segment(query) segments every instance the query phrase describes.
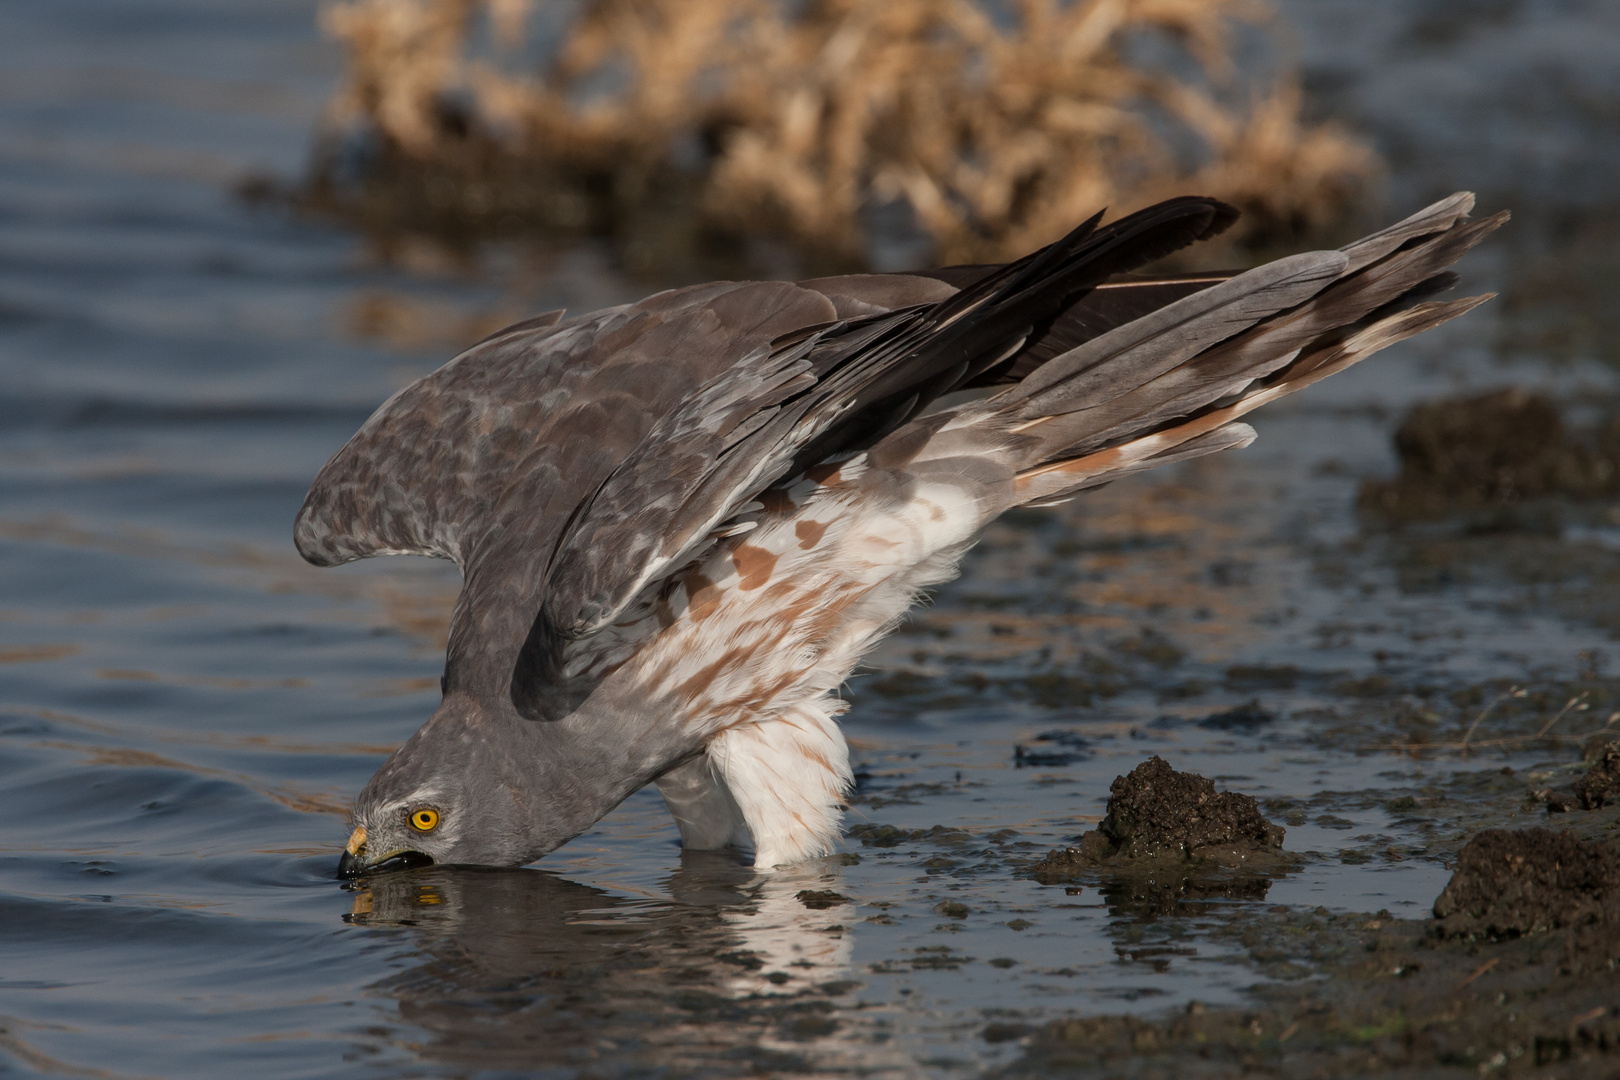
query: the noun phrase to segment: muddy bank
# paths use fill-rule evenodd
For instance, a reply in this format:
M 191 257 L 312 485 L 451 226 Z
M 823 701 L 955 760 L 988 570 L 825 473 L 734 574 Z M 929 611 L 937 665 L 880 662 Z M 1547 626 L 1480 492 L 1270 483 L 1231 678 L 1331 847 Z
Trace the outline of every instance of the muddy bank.
M 1257 990 L 1252 1008 L 1192 1008 L 1169 1018 L 1099 1017 L 1055 1022 L 1033 1035 L 1025 1058 L 1000 1073 L 1003 1077 L 1152 1075 L 1213 1077 L 1248 1076 L 1319 1078 L 1390 1076 L 1456 1077 L 1549 1075 L 1576 1078 L 1612 1077 L 1620 1066 L 1620 1008 L 1616 1008 L 1614 974 L 1574 975 L 1564 969 L 1565 944 L 1550 934 L 1485 947 L 1457 941 L 1436 942 L 1424 923 L 1358 915 L 1337 917 L 1322 911 L 1259 917 L 1234 933 L 1255 957 L 1309 958 L 1322 979 L 1276 983 Z
M 1225 932 L 1259 973 L 1276 980 L 1256 988 L 1250 1008 L 1207 1008 L 1196 1003 L 1176 1015 L 1155 1019 L 1112 1016 L 1055 1021 L 1032 1034 L 1025 1057 L 998 1074 L 1005 1077 L 1154 1075 L 1286 1077 L 1544 1075 L 1550 1066 L 1560 1077 L 1612 1077 L 1620 1066 L 1620 1006 L 1615 1005 L 1620 949 L 1613 906 L 1620 884 L 1620 854 L 1614 843 L 1580 839 L 1571 832 L 1488 830 L 1468 843 L 1430 921 L 1273 908 L 1233 923 Z
M 992 1022 L 981 1035 L 988 1040 L 1027 1039 L 1025 1056 L 997 1074 L 1004 1077 L 1154 1075 L 1291 1077 L 1541 1075 L 1609 1078 L 1620 1066 L 1620 837 L 1611 814 L 1595 814 L 1620 779 L 1620 743 L 1597 741 L 1563 775 L 1574 807 L 1564 814 L 1534 790 L 1539 775 L 1492 770 L 1488 790 L 1470 790 L 1469 804 L 1491 803 L 1494 819 L 1569 824 L 1576 829 L 1470 827 L 1444 808 L 1451 800 L 1436 791 L 1393 799 L 1389 811 L 1446 818 L 1445 832 L 1467 828 L 1454 873 L 1427 920 L 1248 905 L 1217 932 L 1263 980 L 1244 1007 L 1198 1005 L 1158 1017 L 1079 1017 L 1015 1031 Z M 1031 870 L 1039 881 L 1094 883 L 1115 910 L 1137 913 L 1151 891 L 1182 900 L 1264 897 L 1268 874 L 1231 871 L 1241 864 L 1283 872 L 1282 829 L 1268 822 L 1254 799 L 1175 770 L 1155 756 L 1114 782 L 1105 819 L 1071 848 L 1053 850 Z M 1169 914 L 1173 903 L 1148 914 Z

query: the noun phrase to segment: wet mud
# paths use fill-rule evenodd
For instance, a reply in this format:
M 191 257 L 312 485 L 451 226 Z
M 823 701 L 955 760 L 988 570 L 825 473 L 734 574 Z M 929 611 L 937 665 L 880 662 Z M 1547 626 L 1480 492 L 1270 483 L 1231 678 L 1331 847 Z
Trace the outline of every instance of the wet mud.
M 1025 1057 L 997 1074 L 1003 1078 L 1138 1076 L 1215 1077 L 1259 1076 L 1284 1078 L 1542 1076 L 1612 1078 L 1620 1066 L 1620 1006 L 1615 1005 L 1615 973 L 1574 973 L 1567 964 L 1567 944 L 1544 933 L 1491 944 L 1438 937 L 1426 921 L 1389 919 L 1386 914 L 1335 914 L 1321 908 L 1313 912 L 1263 914 L 1234 925 L 1227 932 L 1258 970 L 1284 969 L 1291 977 L 1257 987 L 1251 1004 L 1241 1007 L 1190 1006 L 1161 1018 L 1113 1016 L 1059 1020 L 1031 1035 Z
M 1247 905 L 1213 932 L 1262 978 L 1245 1007 L 1189 1005 L 1168 1015 L 1068 1018 L 1037 1027 L 991 1023 L 980 1034 L 987 1041 L 1023 1039 L 1026 1054 L 996 1076 L 1263 1076 L 1286 1077 L 1541 1075 L 1611 1077 L 1620 1064 L 1620 847 L 1620 824 L 1599 810 L 1620 774 L 1620 743 L 1594 740 L 1580 762 L 1520 773 L 1510 768 L 1454 777 L 1460 800 L 1434 789 L 1385 801 L 1393 813 L 1434 815 L 1456 850 L 1454 872 L 1427 919 Z M 1032 871 L 1045 884 L 1090 880 L 1116 910 L 1149 919 L 1188 912 L 1187 902 L 1265 898 L 1269 875 L 1220 876 L 1225 865 L 1272 860 L 1272 876 L 1304 861 L 1280 850 L 1284 831 L 1263 818 L 1257 801 L 1152 758 L 1114 781 L 1105 819 L 1071 848 L 1052 850 Z M 1575 777 L 1569 808 L 1534 787 L 1552 771 Z M 1337 795 L 1347 813 L 1372 792 Z M 1491 816 L 1520 824 L 1515 828 L 1477 828 Z M 1521 827 L 1527 819 L 1574 827 Z M 1166 873 L 1167 861 L 1181 864 L 1182 874 Z M 1371 861 L 1341 851 L 1346 862 Z

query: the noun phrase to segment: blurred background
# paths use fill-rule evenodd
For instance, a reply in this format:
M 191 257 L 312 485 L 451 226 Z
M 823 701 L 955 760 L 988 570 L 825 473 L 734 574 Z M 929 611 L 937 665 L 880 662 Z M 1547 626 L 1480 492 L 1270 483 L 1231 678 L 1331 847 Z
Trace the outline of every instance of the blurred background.
M 1423 916 L 1465 829 L 1524 812 L 1620 710 L 1613 637 L 1620 631 L 1620 306 L 1620 8 L 1600 0 L 579 0 L 56 0 L 0 10 L 0 791 L 14 811 L 0 854 L 0 1070 L 22 1076 L 638 1075 L 816 1073 L 968 1076 L 1018 1060 L 1026 1033 L 1062 1016 L 1242 1001 L 1248 986 L 1308 975 L 1221 945 L 1220 931 L 1260 903 Z M 1245 210 L 1243 225 L 1182 265 L 1239 267 L 1306 246 L 1337 244 L 1460 188 L 1515 219 L 1463 265 L 1464 290 L 1499 292 L 1493 304 L 1259 416 L 1255 447 L 1116 485 L 1058 510 L 1010 517 L 856 680 L 848 726 L 860 775 L 845 853 L 775 877 L 680 853 L 657 796 L 645 792 L 535 871 L 480 875 L 437 871 L 350 891 L 331 879 L 351 797 L 384 756 L 433 710 L 455 570 L 410 559 L 317 572 L 292 552 L 289 527 L 311 476 L 387 395 L 499 326 L 557 306 L 577 313 L 694 281 L 1008 259 L 1107 207 L 1114 216 L 1175 193 L 1216 194 Z M 1096 821 L 1111 778 L 1152 752 L 1259 797 L 1307 868 L 1258 888 L 1168 907 L 1028 881 L 1028 863 Z

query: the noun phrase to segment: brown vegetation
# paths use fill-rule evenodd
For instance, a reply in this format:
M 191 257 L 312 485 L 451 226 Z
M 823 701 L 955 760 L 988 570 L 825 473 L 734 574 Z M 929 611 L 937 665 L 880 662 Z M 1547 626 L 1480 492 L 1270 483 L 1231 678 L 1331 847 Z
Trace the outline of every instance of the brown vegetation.
M 1005 6 L 962 0 L 814 0 L 802 5 L 766 0 L 587 0 L 571 20 L 536 0 L 344 0 L 327 8 L 322 21 L 349 53 L 348 79 L 334 103 L 305 201 L 382 227 L 505 235 L 523 227 L 641 234 L 662 230 L 787 235 L 801 247 L 853 264 L 867 259 L 873 207 L 904 202 L 941 262 L 1013 257 L 1053 238 L 1102 206 L 1121 213 L 1174 193 L 1193 191 L 1228 199 L 1246 210 L 1250 243 L 1319 231 L 1344 216 L 1377 168 L 1371 152 L 1330 126 L 1305 124 L 1295 79 L 1244 76 L 1233 61 L 1239 47 L 1270 39 L 1271 16 L 1260 0 L 1020 0 Z

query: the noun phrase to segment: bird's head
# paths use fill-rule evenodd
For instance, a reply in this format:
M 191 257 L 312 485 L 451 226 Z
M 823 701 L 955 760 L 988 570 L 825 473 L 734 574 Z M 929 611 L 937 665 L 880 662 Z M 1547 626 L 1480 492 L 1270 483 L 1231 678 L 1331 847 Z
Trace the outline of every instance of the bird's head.
M 514 770 L 514 761 L 527 755 L 499 752 L 512 741 L 501 738 L 475 712 L 447 700 L 432 719 L 390 757 L 363 789 L 355 805 L 354 828 L 337 870 L 341 878 L 435 863 L 517 867 L 537 857 L 534 816 L 526 793 L 532 781 Z
M 583 832 L 625 798 L 698 749 L 688 728 L 658 722 L 666 714 L 655 706 L 617 701 L 591 704 L 553 723 L 525 720 L 507 702 L 480 700 L 454 692 L 445 697 L 435 715 L 389 758 L 365 786 L 356 802 L 353 832 L 338 867 L 344 878 L 431 863 L 507 867 L 526 865 Z

